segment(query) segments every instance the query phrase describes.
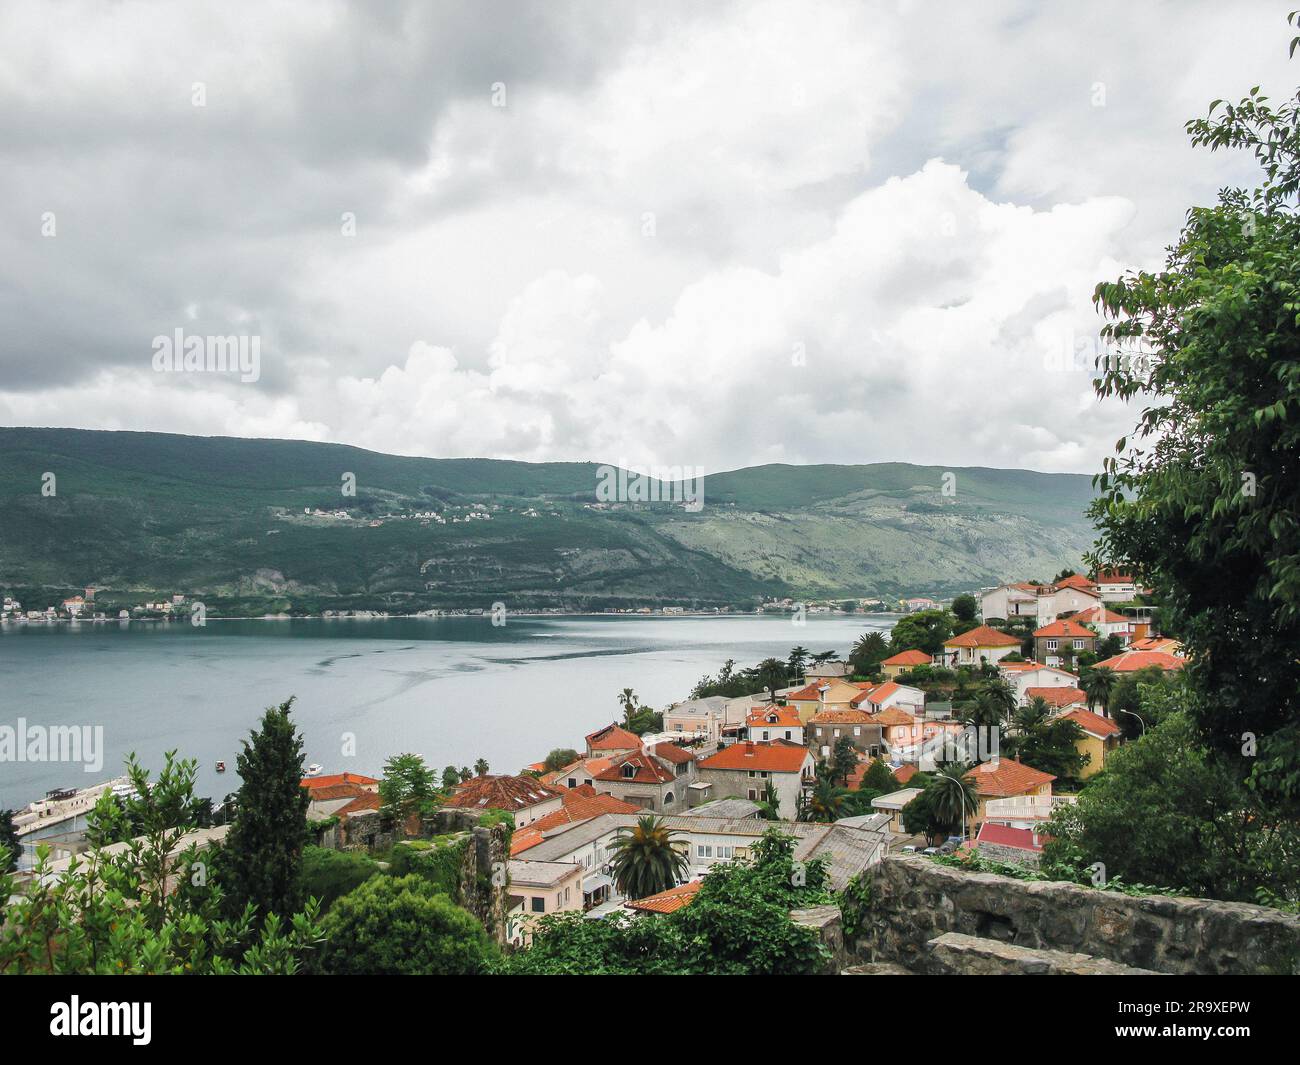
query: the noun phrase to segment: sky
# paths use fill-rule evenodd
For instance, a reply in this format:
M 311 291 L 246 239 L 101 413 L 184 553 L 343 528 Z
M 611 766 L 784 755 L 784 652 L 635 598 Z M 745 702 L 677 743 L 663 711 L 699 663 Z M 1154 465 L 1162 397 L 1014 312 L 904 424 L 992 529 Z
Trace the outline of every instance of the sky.
M 610 462 L 723 470 L 766 463 L 906 462 L 1094 473 L 1139 412 L 1093 395 L 1090 372 L 1100 323 L 1090 301 L 1097 282 L 1160 264 L 1189 206 L 1212 203 L 1219 187 L 1253 182 L 1250 159 L 1189 147 L 1182 124 L 1257 84 L 1276 99 L 1292 94 L 1300 67 L 1287 65 L 1289 0 L 1277 2 L 646 3 L 478 2 L 466 3 L 0 3 L 0 423 L 336 441 L 396 454 Z M 159 368 L 159 343 L 181 336 L 256 338 L 256 373 Z

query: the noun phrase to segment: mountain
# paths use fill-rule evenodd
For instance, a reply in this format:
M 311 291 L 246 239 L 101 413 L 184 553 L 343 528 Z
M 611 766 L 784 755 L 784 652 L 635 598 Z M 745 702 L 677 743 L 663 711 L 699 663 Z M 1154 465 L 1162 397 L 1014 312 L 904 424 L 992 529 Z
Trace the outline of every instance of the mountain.
M 116 609 L 179 591 L 204 600 L 212 610 L 230 613 L 333 609 L 485 608 L 498 599 L 514 610 L 549 606 L 577 609 L 659 604 L 752 606 L 759 597 L 832 598 L 952 594 L 1014 577 L 1049 578 L 1064 566 L 1078 564 L 1092 537 L 1085 511 L 1093 495 L 1088 476 L 888 463 L 853 466 L 768 465 L 708 476 L 698 513 L 671 503 L 597 503 L 597 464 L 399 457 L 338 444 L 63 429 L 0 428 L 0 587 L 33 608 L 93 584 L 98 608 Z M 355 496 L 342 494 L 347 474 L 355 477 Z M 344 508 L 350 517 L 315 516 Z

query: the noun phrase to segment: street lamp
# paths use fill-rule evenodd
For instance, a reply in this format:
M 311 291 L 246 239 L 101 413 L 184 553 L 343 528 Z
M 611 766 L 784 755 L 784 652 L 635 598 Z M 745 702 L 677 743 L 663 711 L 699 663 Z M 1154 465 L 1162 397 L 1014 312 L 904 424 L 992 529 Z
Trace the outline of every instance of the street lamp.
M 934 772 L 939 776 L 943 777 L 952 781 L 958 786 L 959 799 L 961 804 L 962 818 L 962 832 L 961 834 L 963 843 L 967 841 L 964 796 L 964 788 L 961 781 L 950 775 L 936 769 Z
M 1144 736 L 1146 725 L 1144 719 L 1134 712 L 1120 708 L 1118 712 L 1127 714 L 1136 718 L 1142 726 L 1142 730 L 1139 737 Z

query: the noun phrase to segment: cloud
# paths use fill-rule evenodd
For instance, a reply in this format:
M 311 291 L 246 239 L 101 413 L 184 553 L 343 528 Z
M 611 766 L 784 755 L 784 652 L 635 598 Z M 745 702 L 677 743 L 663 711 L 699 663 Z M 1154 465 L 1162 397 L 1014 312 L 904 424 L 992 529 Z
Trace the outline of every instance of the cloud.
M 1188 150 L 1181 121 L 1254 84 L 1286 90 L 1284 11 L 1229 12 L 1212 3 L 1064 9 L 1009 1 L 980 6 L 761 3 L 713 5 L 391 4 L 266 5 L 236 18 L 221 4 L 6 7 L 0 22 L 0 316 L 0 422 L 329 439 L 403 453 L 700 465 L 712 470 L 766 462 L 912 461 L 1092 472 L 1133 417 L 1124 407 L 1097 407 L 1086 374 L 1068 364 L 1097 331 L 1090 298 L 1096 281 L 1158 262 L 1187 206 L 1248 175 L 1241 159 Z M 180 327 L 197 334 L 251 333 L 262 337 L 262 378 L 256 383 L 150 372 L 151 339 Z M 192 106 L 193 82 L 205 83 L 206 107 Z M 47 211 L 57 219 L 57 236 L 41 235 Z

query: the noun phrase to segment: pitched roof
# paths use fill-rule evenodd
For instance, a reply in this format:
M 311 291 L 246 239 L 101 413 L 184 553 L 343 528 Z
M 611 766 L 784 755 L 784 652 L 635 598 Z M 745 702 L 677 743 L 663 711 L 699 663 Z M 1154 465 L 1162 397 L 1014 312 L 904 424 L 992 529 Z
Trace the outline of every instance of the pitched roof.
M 610 767 L 593 775 L 594 779 L 610 782 L 622 781 L 640 783 L 654 783 L 659 784 L 671 782 L 675 777 L 655 759 L 639 750 L 613 758 Z M 630 766 L 634 771 L 630 774 L 625 773 L 624 768 Z
M 806 747 L 794 745 L 745 741 L 724 748 L 699 763 L 701 770 L 756 770 L 785 773 L 800 773 L 809 755 Z
M 966 774 L 966 778 L 973 782 L 979 795 L 989 797 L 1007 797 L 1023 794 L 1042 785 L 1051 783 L 1056 777 L 1028 766 L 1012 758 L 999 758 L 976 766 Z
M 1058 708 L 1080 703 L 1087 704 L 1087 695 L 1083 690 L 1075 687 L 1042 687 L 1033 686 L 1025 688 L 1025 695 L 1026 699 L 1042 698 L 1051 705 Z
M 366 791 L 355 797 L 347 804 L 334 812 L 337 817 L 344 818 L 357 813 L 369 810 L 379 810 L 382 804 L 378 793 Z
M 670 742 L 664 742 L 656 743 L 651 750 L 655 757 L 674 764 L 685 764 L 696 760 L 696 756 L 691 752 L 680 747 Z
M 1047 837 L 1037 836 L 1038 842 L 1035 841 L 1035 834 L 1034 830 L 1016 828 L 986 821 L 982 824 L 977 837 L 977 842 L 1031 851 L 1037 853 L 1042 852 L 1043 848 L 1042 841 Z
M 1098 573 L 1097 580 L 1097 584 L 1109 584 L 1136 583 L 1132 575 L 1120 572 L 1103 570 Z
M 1017 637 L 985 625 L 982 625 L 944 641 L 943 647 L 973 648 L 992 647 L 1019 646 L 1022 641 Z
M 1034 631 L 1033 635 L 1036 639 L 1042 637 L 1073 638 L 1096 638 L 1096 633 L 1080 624 L 1074 619 L 1058 619 L 1058 620 Z
M 864 701 L 874 705 L 880 705 L 888 698 L 901 689 L 901 685 L 894 681 L 887 681 L 881 684 L 865 688 L 863 693 L 850 701 L 850 706 L 857 707 Z
M 931 664 L 933 658 L 928 654 L 919 650 L 907 650 L 891 656 L 882 661 L 882 665 L 901 666 Z
M 1054 583 L 1057 588 L 1073 588 L 1078 590 L 1092 592 L 1095 586 L 1093 581 L 1083 576 L 1076 573 Z
M 1025 672 L 1045 668 L 1042 664 L 1033 660 L 1029 660 L 1020 662 L 1012 661 L 1008 661 L 1004 658 L 997 663 L 997 668 L 1004 671 L 1011 672 Z
M 616 724 L 613 723 L 586 736 L 585 740 L 589 750 L 628 750 L 639 749 L 641 745 L 640 737 Z
M 337 799 L 346 798 L 354 798 L 364 794 L 372 794 L 371 789 L 356 783 L 338 783 L 308 790 L 312 802 L 326 802 Z
M 626 908 L 645 912 L 664 913 L 671 913 L 689 904 L 702 886 L 702 880 L 695 880 L 638 900 L 624 902 Z
M 1108 659 L 1096 663 L 1093 668 L 1108 668 L 1118 672 L 1132 672 L 1155 666 L 1166 671 L 1182 669 L 1185 665 L 1184 659 L 1161 651 L 1127 651 Z
M 308 777 L 301 780 L 301 786 L 314 793 L 319 789 L 341 784 L 378 785 L 381 781 L 358 773 L 344 772 L 344 773 L 325 776 Z
M 901 784 L 906 785 L 918 771 L 918 767 L 914 764 L 909 763 L 901 766 L 892 772 L 896 781 Z
M 561 790 L 528 776 L 483 775 L 474 777 L 456 787 L 444 805 L 452 808 L 497 809 L 509 811 L 524 809 L 562 796 Z
M 802 722 L 797 709 L 789 706 L 767 706 L 756 708 L 749 713 L 745 724 L 749 727 L 768 725 L 775 727 L 802 727 Z M 776 719 L 769 722 L 769 718 Z
M 1060 719 L 1068 719 L 1073 721 L 1081 727 L 1083 731 L 1099 738 L 1105 739 L 1118 734 L 1122 731 L 1120 727 L 1114 720 L 1104 717 L 1085 709 L 1074 709 L 1060 715 Z
M 877 722 L 870 713 L 864 710 L 852 708 L 831 708 L 819 712 L 810 719 L 810 724 L 873 724 Z
M 543 833 L 532 824 L 515 830 L 511 836 L 510 855 L 513 857 L 544 841 Z
M 588 784 L 561 793 L 562 808 L 544 816 L 528 827 L 543 832 L 562 825 L 588 819 L 606 813 L 641 813 L 641 808 L 606 794 L 598 794 Z
M 904 725 L 912 725 L 916 719 L 910 714 L 898 707 L 892 706 L 872 715 L 872 719 L 874 723 L 885 726 Z

